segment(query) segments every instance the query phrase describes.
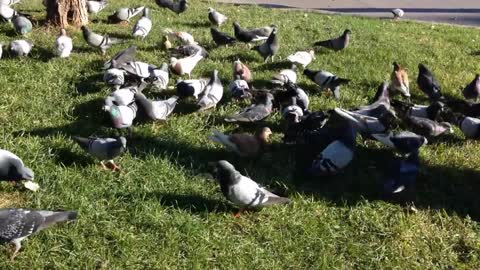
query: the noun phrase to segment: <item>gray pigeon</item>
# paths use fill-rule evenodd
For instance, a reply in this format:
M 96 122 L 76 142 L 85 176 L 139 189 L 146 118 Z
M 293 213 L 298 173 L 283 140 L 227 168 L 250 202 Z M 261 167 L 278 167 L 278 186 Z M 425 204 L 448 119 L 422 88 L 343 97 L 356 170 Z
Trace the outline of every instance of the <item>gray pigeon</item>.
M 453 133 L 453 128 L 451 124 L 447 122 L 437 122 L 426 118 L 420 117 L 410 116 L 406 119 L 410 127 L 414 132 L 424 136 L 430 136 L 435 137 L 444 134 L 448 134 Z
M 214 70 L 214 71 L 207 86 L 206 86 L 202 97 L 197 104 L 199 108 L 199 111 L 201 111 L 216 107 L 217 103 L 222 99 L 223 95 L 223 88 L 222 84 L 218 75 L 218 70 Z
M 477 74 L 472 82 L 464 88 L 463 93 L 463 97 L 464 95 L 465 99 L 470 99 L 477 100 L 480 95 L 480 74 Z
M 305 75 L 312 81 L 319 85 L 321 90 L 328 89 L 330 89 L 333 93 L 335 97 L 335 98 L 339 99 L 340 97 L 340 85 L 348 83 L 351 80 L 338 77 L 335 75 L 327 71 L 320 70 L 318 71 L 314 71 L 309 69 L 305 69 L 303 73 Z
M 188 7 L 188 1 L 186 0 L 172 1 L 174 0 L 156 0 L 156 4 L 163 8 L 166 8 L 178 14 L 182 13 L 186 11 Z
M 322 41 L 318 41 L 313 45 L 320 46 L 336 51 L 339 51 L 344 49 L 348 47 L 350 39 L 351 31 L 347 29 L 346 29 L 342 35 L 340 37 L 333 39 Z
M 378 87 L 377 92 L 374 98 L 374 102 L 372 104 L 360 107 L 352 112 L 367 116 L 379 118 L 386 113 L 390 111 L 391 107 L 389 95 L 389 91 L 387 82 L 384 82 Z
M 168 86 L 169 80 L 169 68 L 167 63 L 163 63 L 161 67 L 160 68 L 156 68 L 150 71 L 150 75 L 149 82 L 151 82 L 153 87 L 152 89 L 158 90 L 159 91 L 166 90 Z
M 16 32 L 22 35 L 26 35 L 27 33 L 31 32 L 33 27 L 31 21 L 23 15 L 17 14 L 13 16 L 13 18 L 12 22 Z
M 135 95 L 135 99 L 138 103 L 145 111 L 150 118 L 155 121 L 158 120 L 166 120 L 168 116 L 172 113 L 178 101 L 179 97 L 175 96 L 169 98 L 169 99 L 165 100 L 153 101 L 146 98 L 144 94 L 138 91 Z
M 33 234 L 58 223 L 77 219 L 77 212 L 73 211 L 52 211 L 40 210 L 18 209 L 0 209 L 0 241 L 12 243 L 15 245 L 15 249 L 11 257 L 11 262 L 17 256 L 21 247 L 21 241 Z
M 108 22 L 111 23 L 129 22 L 131 18 L 132 18 L 139 14 L 143 11 L 145 7 L 143 6 L 139 6 L 141 7 L 133 8 L 121 8 L 119 9 L 113 14 L 108 17 Z
M 177 94 L 178 96 L 182 98 L 186 98 L 190 96 L 192 96 L 197 100 L 199 95 L 204 92 L 205 89 L 210 80 L 207 79 L 195 79 L 191 80 L 184 80 L 180 81 L 176 84 Z
M 230 92 L 234 98 L 243 99 L 247 99 L 252 97 L 252 96 L 249 85 L 248 85 L 247 81 L 240 79 L 236 79 L 230 83 L 228 87 Z
M 454 117 L 455 124 L 459 127 L 466 138 L 473 139 L 480 139 L 480 119 L 472 117 L 468 117 L 461 115 Z
M 125 84 L 125 71 L 117 68 L 110 68 L 105 71 L 103 79 L 105 83 L 110 84 L 108 85 L 113 85 L 115 89 L 119 89 L 121 86 Z
M 438 101 L 433 102 L 431 105 L 419 105 L 406 103 L 398 100 L 392 100 L 392 105 L 396 110 L 400 116 L 405 117 L 411 117 L 409 116 L 417 117 L 426 118 L 437 121 L 445 110 L 445 103 Z
M 25 40 L 16 40 L 12 42 L 11 41 L 10 48 L 11 51 L 14 55 L 19 56 L 27 56 L 31 51 L 34 46 L 32 42 Z
M 144 8 L 143 10 L 143 14 L 142 18 L 140 18 L 134 27 L 133 32 L 133 36 L 142 38 L 142 41 L 148 35 L 151 30 L 152 26 L 152 22 L 149 16 L 149 8 Z
M 87 26 L 83 26 L 81 27 L 83 34 L 83 36 L 88 45 L 100 49 L 103 55 L 107 54 L 106 53 L 107 49 L 109 49 L 112 45 L 121 43 L 124 41 L 116 38 L 112 38 L 107 35 L 103 36 L 94 32 L 92 32 Z
M 23 182 L 23 185 L 28 189 L 35 191 L 39 188 L 38 184 L 33 182 L 34 178 L 34 172 L 30 168 L 26 167 L 21 159 L 16 155 L 11 152 L 6 150 L 0 149 L 0 181 L 6 181 Z
M 219 26 L 223 24 L 227 21 L 228 17 L 221 13 L 210 7 L 208 9 L 208 18 L 212 24 L 214 24 L 217 26 Z
M 419 148 L 428 143 L 428 140 L 423 136 L 414 133 L 409 131 L 403 131 L 395 132 L 389 131 L 391 132 L 376 134 L 371 134 L 375 139 L 380 142 L 391 148 L 393 148 L 403 154 L 408 154 L 416 152 L 420 149 Z
M 120 106 L 127 106 L 135 101 L 135 95 L 138 91 L 138 87 L 136 86 L 132 86 L 124 88 L 123 88 L 116 90 L 109 95 L 106 99 L 110 99 L 115 105 Z M 110 103 L 107 100 L 106 103 Z
M 272 94 L 267 93 L 259 100 L 261 101 L 248 107 L 242 111 L 230 117 L 225 118 L 225 122 L 239 122 L 248 123 L 261 121 L 266 118 L 272 113 L 273 107 L 273 102 L 274 98 Z
M 88 13 L 95 14 L 96 14 L 102 10 L 107 6 L 108 2 L 107 0 L 95 1 L 91 0 L 86 2 L 87 6 L 87 9 Z
M 232 37 L 225 33 L 220 31 L 219 30 L 215 28 L 211 28 L 210 30 L 212 38 L 216 45 L 219 46 L 226 45 L 235 44 L 237 40 L 233 37 Z
M 267 27 L 257 28 L 249 30 L 244 29 L 236 22 L 233 23 L 234 29 L 235 38 L 241 42 L 247 43 L 259 41 L 268 39 L 268 38 L 273 30 L 273 25 Z
M 103 169 L 108 169 L 105 163 L 105 161 L 112 166 L 113 171 L 120 170 L 120 167 L 114 163 L 113 159 L 121 155 L 126 149 L 126 145 L 127 141 L 125 137 L 111 138 L 101 138 L 91 137 L 87 138 L 74 136 L 73 138 L 80 146 L 83 149 L 96 158 L 100 160 L 100 163 Z
M 188 45 L 183 45 L 173 48 L 168 49 L 172 56 L 179 58 L 187 57 L 195 55 L 199 53 L 206 59 L 209 55 L 205 48 L 202 47 L 197 44 L 190 44 Z
M 222 160 L 215 163 L 215 167 L 213 169 L 214 174 L 218 181 L 222 192 L 227 199 L 236 205 L 240 207 L 239 211 L 234 215 L 238 218 L 245 209 L 252 208 L 260 208 L 277 204 L 287 204 L 291 202 L 288 198 L 278 196 L 267 190 L 251 179 L 241 174 L 236 170 L 234 166 L 227 161 Z
M 426 94 L 432 102 L 441 99 L 443 96 L 441 92 L 441 88 L 440 84 L 433 74 L 424 64 L 420 63 L 418 66 L 419 72 L 417 79 L 417 82 L 418 86 L 422 92 Z
M 133 45 L 126 49 L 121 51 L 115 55 L 112 59 L 104 63 L 104 69 L 117 68 L 118 68 L 122 65 L 128 62 L 133 62 L 137 59 L 135 59 L 137 51 L 137 46 Z
M 274 27 L 266 42 L 261 45 L 253 47 L 252 50 L 255 50 L 260 53 L 263 58 L 266 63 L 269 57 L 273 63 L 274 59 L 274 55 L 278 52 L 280 46 L 278 38 L 278 32 L 277 28 Z
M 385 114 L 378 118 L 364 115 L 339 108 L 335 108 L 335 112 L 340 116 L 346 120 L 351 122 L 354 127 L 363 134 L 367 135 L 371 135 L 373 133 L 383 133 L 389 130 L 393 123 L 395 117 L 394 113 L 389 111 Z

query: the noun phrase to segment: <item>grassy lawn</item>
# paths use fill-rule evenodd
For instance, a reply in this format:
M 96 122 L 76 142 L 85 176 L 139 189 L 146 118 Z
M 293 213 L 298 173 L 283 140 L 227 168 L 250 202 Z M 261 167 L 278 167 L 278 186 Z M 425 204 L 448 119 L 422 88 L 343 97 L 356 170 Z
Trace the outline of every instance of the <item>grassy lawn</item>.
M 360 140 L 356 158 L 343 174 L 330 178 L 302 179 L 294 171 L 295 157 L 291 148 L 281 144 L 280 116 L 277 112 L 266 121 L 274 132 L 275 143 L 267 157 L 259 162 L 240 161 L 206 138 L 214 128 L 228 133 L 238 129 L 237 125 L 224 123 L 222 119 L 246 105 L 226 100 L 214 111 L 200 114 L 185 113 L 193 101 L 183 103 L 166 123 L 135 121 L 134 138 L 127 142 L 129 151 L 117 160 L 124 170 L 120 174 L 104 171 L 69 138 L 73 135 L 113 136 L 120 133 L 109 127 L 110 119 L 101 110 L 103 100 L 111 90 L 103 84 L 101 67 L 106 59 L 85 44 L 80 31 L 67 30 L 74 40 L 75 51 L 69 60 L 50 57 L 57 31 L 36 27 L 29 37 L 36 45 L 30 57 L 21 59 L 7 57 L 0 60 L 0 146 L 20 156 L 34 171 L 42 190 L 36 193 L 19 191 L 7 184 L 0 184 L 0 207 L 22 207 L 46 209 L 75 209 L 79 211 L 79 221 L 52 228 L 30 238 L 13 264 L 7 260 L 7 246 L 0 246 L 0 269 L 324 269 L 480 269 L 480 198 L 477 193 L 480 189 L 480 142 L 465 140 L 458 128 L 453 135 L 432 142 L 421 150 L 422 169 L 414 192 L 395 200 L 386 200 L 382 197 L 383 169 L 395 155 L 377 142 Z M 275 23 L 279 28 L 281 47 L 279 54 L 282 59 L 297 50 L 309 49 L 315 41 L 340 35 L 346 27 L 353 31 L 351 47 L 340 53 L 321 51 L 309 68 L 327 70 L 353 81 L 343 89 L 340 102 L 316 92 L 313 84 L 301 75 L 300 84 L 310 91 L 313 110 L 325 110 L 337 107 L 350 108 L 368 103 L 379 83 L 389 78 L 392 62 L 396 61 L 409 68 L 413 98 L 416 103 L 427 103 L 415 84 L 418 62 L 426 63 L 437 76 L 449 96 L 461 96 L 460 87 L 471 81 L 480 68 L 479 59 L 472 54 L 479 49 L 480 33 L 478 29 L 451 26 L 277 10 L 194 1 L 187 12 L 179 16 L 156 6 L 153 1 L 114 0 L 91 24 L 92 30 L 130 39 L 126 44 L 116 46 L 108 52 L 108 57 L 134 43 L 139 47 L 138 59 L 158 65 L 170 58 L 161 47 L 164 27 L 191 32 L 199 42 L 209 48 L 213 48 L 207 18 L 207 8 L 211 5 L 231 18 L 221 30 L 233 34 L 232 21 L 239 21 L 243 27 L 258 27 Z M 294 201 L 293 205 L 247 213 L 238 219 L 233 218 L 234 208 L 223 197 L 217 184 L 205 177 L 208 161 L 230 159 L 240 171 Z M 213 69 L 218 69 L 225 86 L 232 77 L 232 63 L 238 57 L 251 66 L 255 80 L 266 80 L 286 65 L 279 62 L 266 65 L 257 53 L 237 44 L 232 48 L 210 49 L 210 58 L 200 62 L 191 77 L 208 76 Z M 142 4 L 150 6 L 154 27 L 146 41 L 136 41 L 130 38 L 134 21 L 129 27 L 105 24 L 106 17 L 118 7 Z M 15 7 L 43 21 L 44 13 L 40 0 L 30 0 Z M 18 39 L 9 24 L 0 24 L 0 43 Z

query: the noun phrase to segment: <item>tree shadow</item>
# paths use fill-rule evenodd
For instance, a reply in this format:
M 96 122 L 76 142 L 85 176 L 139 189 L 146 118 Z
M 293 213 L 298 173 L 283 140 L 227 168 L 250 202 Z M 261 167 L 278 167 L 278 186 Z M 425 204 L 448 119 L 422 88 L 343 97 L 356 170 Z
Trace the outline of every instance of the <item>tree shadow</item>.
M 95 93 L 101 90 L 101 87 L 99 86 L 99 82 L 103 81 L 103 75 L 101 74 L 93 74 L 93 75 L 82 77 L 82 79 L 80 80 L 75 82 L 75 88 L 77 91 L 78 95 L 85 95 L 93 93 Z
M 276 61 L 278 62 L 273 62 L 265 63 L 255 68 L 254 67 L 254 71 L 263 71 L 280 70 L 284 69 L 289 68 L 292 66 L 292 63 L 287 61 Z
M 43 62 L 48 62 L 53 58 L 55 57 L 55 54 L 50 50 L 40 47 L 34 47 L 31 53 L 30 54 L 31 58 L 39 60 Z
M 183 22 L 179 22 L 179 25 L 185 26 L 191 28 L 199 28 L 212 27 L 212 24 L 208 21 L 189 21 L 185 22 L 181 21 Z

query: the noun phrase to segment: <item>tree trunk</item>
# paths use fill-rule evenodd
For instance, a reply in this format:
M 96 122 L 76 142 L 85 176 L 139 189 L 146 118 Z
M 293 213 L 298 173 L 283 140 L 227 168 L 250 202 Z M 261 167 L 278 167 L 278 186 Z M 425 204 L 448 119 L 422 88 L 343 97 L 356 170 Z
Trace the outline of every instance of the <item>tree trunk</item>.
M 88 15 L 86 5 L 86 0 L 46 0 L 47 12 L 47 20 L 48 24 L 64 28 L 69 24 L 74 26 L 79 27 L 88 23 Z

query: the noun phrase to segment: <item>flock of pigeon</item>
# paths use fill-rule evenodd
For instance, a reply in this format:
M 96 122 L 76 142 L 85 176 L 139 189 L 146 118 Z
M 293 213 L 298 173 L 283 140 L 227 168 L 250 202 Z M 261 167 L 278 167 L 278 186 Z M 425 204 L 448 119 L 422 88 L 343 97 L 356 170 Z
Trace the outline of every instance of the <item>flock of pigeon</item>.
M 350 81 L 323 70 L 311 70 L 306 67 L 315 59 L 315 51 L 297 51 L 285 59 L 293 65 L 273 76 L 270 89 L 252 89 L 253 74 L 245 63 L 239 59 L 233 62 L 233 79 L 227 90 L 234 99 L 252 100 L 252 104 L 236 114 L 225 118 L 226 122 L 239 124 L 250 123 L 261 123 L 277 109 L 281 114 L 284 124 L 284 143 L 304 146 L 312 152 L 312 158 L 304 169 L 308 174 L 313 176 L 337 174 L 350 164 L 355 155 L 357 136 L 378 141 L 397 151 L 401 155 L 393 164 L 384 186 L 385 193 L 398 193 L 414 184 L 420 167 L 419 150 L 429 139 L 451 133 L 453 125 L 457 125 L 467 138 L 480 139 L 480 104 L 471 102 L 480 96 L 480 78 L 479 74 L 462 92 L 466 100 L 453 100 L 443 96 L 440 83 L 424 64 L 420 64 L 417 81 L 418 87 L 428 97 L 430 105 L 418 105 L 411 103 L 407 70 L 398 63 L 394 63 L 390 82 L 381 83 L 371 104 L 349 110 L 338 108 L 325 112 L 310 110 L 308 93 L 297 85 L 297 71 L 301 68 L 305 76 L 337 99 L 341 98 L 340 86 Z M 136 60 L 136 46 L 132 46 L 118 53 L 104 65 L 104 82 L 113 87 L 113 91 L 106 99 L 103 108 L 111 118 L 113 126 L 118 129 L 128 129 L 128 136 L 114 138 L 72 137 L 86 152 L 99 159 L 103 169 L 122 170 L 113 160 L 127 149 L 127 138 L 133 136 L 132 126 L 140 106 L 151 120 L 166 120 L 180 100 L 195 100 L 199 111 L 214 109 L 224 96 L 224 89 L 217 70 L 213 70 L 209 79 L 191 79 L 191 73 L 198 63 L 209 56 L 208 51 L 197 43 L 191 34 L 165 29 L 163 44 L 172 56 L 169 63 L 165 63 L 160 67 Z M 238 171 L 226 160 L 210 163 L 212 175 L 219 181 L 224 196 L 240 208 L 236 216 L 246 209 L 289 203 L 289 199 L 275 195 Z M 76 219 L 77 213 L 72 211 L 55 212 L 20 209 L 2 209 L 0 213 L 0 239 L 15 244 L 12 259 L 17 255 L 23 239 L 36 232 L 58 222 Z M 208 18 L 215 27 L 211 27 L 211 36 L 216 46 L 227 46 L 242 42 L 260 54 L 265 61 L 273 60 L 280 48 L 279 29 L 274 25 L 251 29 L 242 28 L 237 22 L 233 23 L 234 37 L 220 31 L 218 26 L 227 23 L 228 17 L 209 7 Z M 224 134 L 215 130 L 209 139 L 224 146 L 229 150 L 242 157 L 257 157 L 267 149 L 272 132 L 270 128 L 264 127 L 255 134 Z M 34 191 L 40 187 L 33 180 L 35 175 L 16 155 L 6 150 L 0 150 L 0 179 L 18 183 L 23 182 L 25 187 Z M 136 38 L 145 39 L 153 27 L 148 7 L 120 8 L 108 18 L 110 23 L 127 23 L 138 14 L 143 14 L 133 28 L 132 35 Z M 18 33 L 23 36 L 32 30 L 32 24 L 28 18 L 10 7 L 21 0 L 0 0 L 0 16 L 11 22 Z M 86 26 L 82 26 L 85 43 L 105 54 L 112 45 L 122 43 L 122 40 L 93 32 Z M 337 38 L 317 42 L 313 45 L 337 51 L 346 50 L 350 42 L 351 31 L 347 29 Z M 72 41 L 63 28 L 55 44 L 57 56 L 65 58 L 69 57 L 73 47 Z M 11 42 L 10 50 L 14 55 L 27 56 L 33 46 L 32 42 L 23 39 Z M 142 91 L 147 88 L 158 91 L 174 88 L 177 94 L 165 100 L 150 100 Z M 186 11 L 188 7 L 187 1 L 155 0 L 160 7 L 167 8 L 179 14 Z M 87 10 L 93 14 L 98 13 L 109 3 L 105 0 L 99 1 L 87 1 Z M 188 79 L 177 81 L 175 87 L 169 87 L 171 73 L 179 76 L 188 75 Z M 396 19 L 404 15 L 402 10 L 393 10 Z M 182 44 L 174 48 L 171 41 L 177 41 Z M 405 99 L 390 99 L 396 95 L 402 95 Z

